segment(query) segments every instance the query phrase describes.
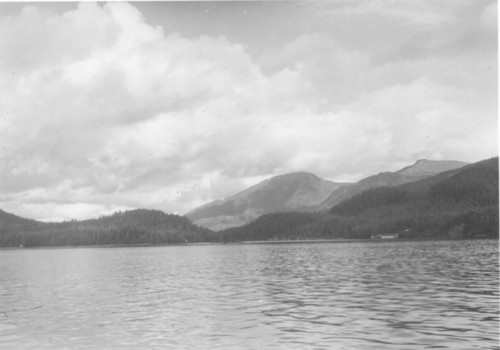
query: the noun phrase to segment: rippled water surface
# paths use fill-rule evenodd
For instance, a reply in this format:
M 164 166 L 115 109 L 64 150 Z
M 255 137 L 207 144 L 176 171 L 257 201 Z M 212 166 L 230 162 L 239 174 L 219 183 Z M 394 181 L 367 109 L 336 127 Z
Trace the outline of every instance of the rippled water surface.
M 236 349 L 499 349 L 499 270 L 498 241 L 479 240 L 473 241 L 327 243 L 184 246 L 157 247 L 0 250 L 0 348 L 15 349 L 91 348 Z

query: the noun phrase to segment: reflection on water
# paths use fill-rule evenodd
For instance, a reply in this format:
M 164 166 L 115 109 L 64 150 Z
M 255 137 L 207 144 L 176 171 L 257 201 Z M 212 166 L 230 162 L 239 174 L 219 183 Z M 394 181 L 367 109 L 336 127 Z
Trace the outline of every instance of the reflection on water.
M 16 250 L 0 250 L 0 348 L 89 348 L 278 349 L 416 349 L 432 348 L 453 349 L 499 349 L 499 284 L 498 241 L 475 241 L 329 243 L 301 244 L 187 246 L 138 248 L 100 248 Z

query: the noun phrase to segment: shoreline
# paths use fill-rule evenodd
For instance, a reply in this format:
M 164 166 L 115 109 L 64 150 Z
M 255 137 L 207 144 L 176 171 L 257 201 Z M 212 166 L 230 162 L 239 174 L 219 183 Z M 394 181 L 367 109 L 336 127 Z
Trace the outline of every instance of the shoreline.
M 461 241 L 484 240 L 493 240 L 498 241 L 498 238 L 453 238 L 449 239 L 445 238 L 423 238 L 421 239 L 321 239 L 299 240 L 285 240 L 263 241 L 220 242 L 204 242 L 182 243 L 173 243 L 151 244 L 147 243 L 139 244 L 119 244 L 97 245 L 80 245 L 58 246 L 44 246 L 22 247 L 0 247 L 0 250 L 20 250 L 43 249 L 66 249 L 89 248 L 98 248 L 102 249 L 109 248 L 130 248 L 153 247 L 173 247 L 186 246 L 233 245 L 263 245 L 267 244 L 271 245 L 284 244 L 310 244 L 345 243 L 378 243 L 401 242 L 441 241 Z

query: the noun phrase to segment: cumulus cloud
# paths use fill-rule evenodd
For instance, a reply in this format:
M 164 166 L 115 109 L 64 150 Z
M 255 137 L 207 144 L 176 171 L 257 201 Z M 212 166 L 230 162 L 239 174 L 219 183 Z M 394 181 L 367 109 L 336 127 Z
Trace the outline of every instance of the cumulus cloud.
M 432 48 L 421 46 L 420 50 L 431 54 L 399 56 L 408 46 L 394 47 L 392 55 L 383 56 L 367 49 L 347 47 L 328 30 L 312 30 L 266 50 L 258 58 L 250 55 L 244 43 L 205 35 L 189 38 L 150 24 L 135 6 L 125 3 L 94 4 L 85 2 L 73 10 L 60 14 L 44 10 L 44 6 L 27 6 L 19 13 L 0 18 L 0 109 L 0 208 L 32 218 L 51 219 L 87 218 L 129 208 L 145 207 L 180 213 L 211 200 L 229 195 L 270 176 L 304 169 L 334 180 L 356 180 L 379 171 L 395 169 L 417 158 L 443 158 L 473 161 L 496 153 L 496 80 L 489 75 L 496 69 L 496 55 L 491 53 L 461 51 L 452 58 L 446 56 L 446 45 L 459 45 L 460 38 L 443 36 Z M 411 16 L 419 26 L 417 12 L 430 9 L 430 3 L 414 8 L 411 2 L 391 10 L 398 21 Z M 477 23 L 488 29 L 494 21 L 490 5 L 477 14 L 483 19 Z M 384 7 L 384 2 L 355 9 L 367 15 Z M 439 22 L 456 23 L 457 17 L 438 10 Z M 405 43 L 413 40 L 423 45 L 411 30 Z

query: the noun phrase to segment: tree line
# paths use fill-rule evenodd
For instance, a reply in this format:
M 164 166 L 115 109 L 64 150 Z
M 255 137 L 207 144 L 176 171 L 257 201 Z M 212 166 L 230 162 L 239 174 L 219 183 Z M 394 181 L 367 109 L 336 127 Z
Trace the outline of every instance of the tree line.
M 216 232 L 194 225 L 185 217 L 164 213 L 160 211 L 142 209 L 117 213 L 96 219 L 55 223 L 44 223 L 18 217 L 0 210 L 0 247 L 13 247 L 105 245 L 169 244 L 199 242 L 224 242 L 303 239 L 367 239 L 375 235 L 397 232 L 401 238 L 411 239 L 434 238 L 499 238 L 498 158 L 492 158 L 443 175 L 439 175 L 413 183 L 390 187 L 381 187 L 365 191 L 339 203 L 328 211 L 312 213 L 304 212 L 283 212 L 264 215 L 246 225 Z
M 0 228 L 0 246 L 9 247 L 66 246 L 97 245 L 166 244 L 197 242 L 208 242 L 213 240 L 211 231 L 194 225 L 186 218 L 176 215 L 166 214 L 160 211 L 140 209 L 131 211 L 121 212 L 95 219 L 79 221 L 69 221 L 58 223 L 44 223 L 33 221 L 11 220 L 10 224 L 4 219 Z

